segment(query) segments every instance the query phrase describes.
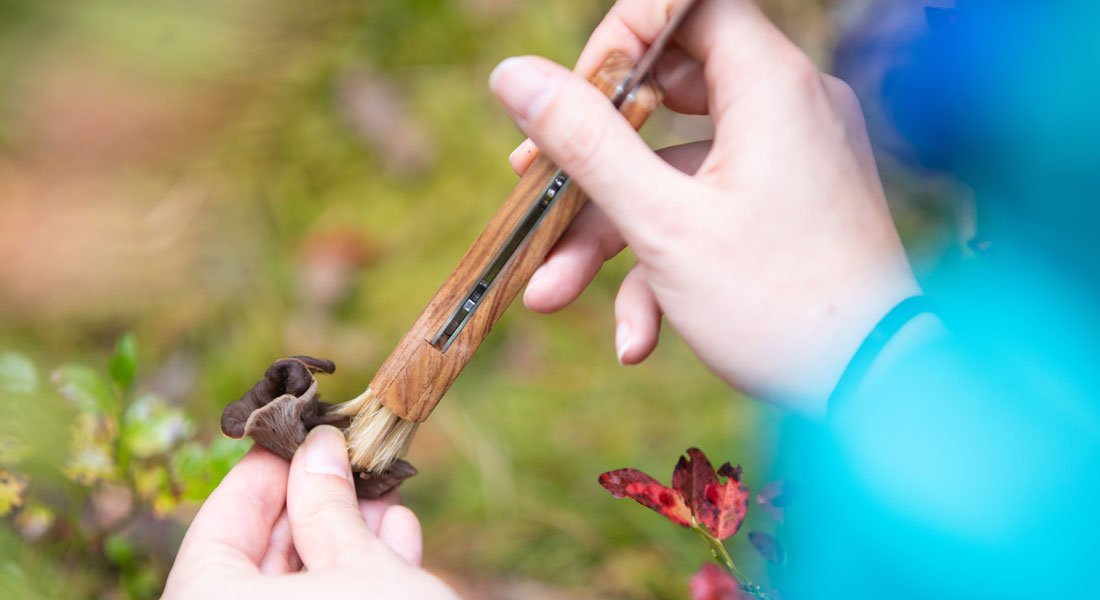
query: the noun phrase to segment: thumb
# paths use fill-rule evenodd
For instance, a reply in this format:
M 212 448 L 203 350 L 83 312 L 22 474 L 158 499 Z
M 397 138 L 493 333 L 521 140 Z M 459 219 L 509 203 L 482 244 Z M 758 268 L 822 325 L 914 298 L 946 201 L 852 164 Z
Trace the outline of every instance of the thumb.
M 536 143 L 541 151 L 572 177 L 615 223 L 629 243 L 635 245 L 649 237 L 651 223 L 666 218 L 677 218 L 676 198 L 684 196 L 685 188 L 696 183 L 663 162 L 643 141 L 603 94 L 590 84 L 564 67 L 537 57 L 509 58 L 497 66 L 490 78 L 490 87 L 513 117 L 520 129 Z
M 294 545 L 305 567 L 314 570 L 354 563 L 362 565 L 364 558 L 385 547 L 370 531 L 359 509 L 349 464 L 347 446 L 343 434 L 332 426 L 319 426 L 312 430 L 293 458 L 290 470 L 287 493 L 287 509 Z

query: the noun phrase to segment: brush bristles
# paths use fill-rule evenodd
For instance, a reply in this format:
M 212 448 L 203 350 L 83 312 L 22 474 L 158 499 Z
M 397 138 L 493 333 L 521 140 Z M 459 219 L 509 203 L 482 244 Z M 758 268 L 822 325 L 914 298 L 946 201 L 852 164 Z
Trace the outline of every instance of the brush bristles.
M 375 473 L 381 473 L 396 460 L 405 454 L 417 430 L 419 423 L 402 419 L 382 404 L 379 399 L 372 397 L 369 388 L 355 399 L 342 405 L 337 409 L 338 413 L 352 418 L 352 422 L 345 432 L 349 444 L 352 466 Z

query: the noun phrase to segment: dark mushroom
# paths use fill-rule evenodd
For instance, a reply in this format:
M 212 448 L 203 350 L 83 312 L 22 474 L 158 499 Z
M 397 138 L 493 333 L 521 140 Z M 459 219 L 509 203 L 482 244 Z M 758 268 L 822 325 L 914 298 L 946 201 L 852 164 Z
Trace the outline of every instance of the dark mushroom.
M 238 400 L 228 405 L 222 414 L 221 427 L 223 434 L 235 439 L 250 437 L 257 443 L 276 454 L 289 460 L 313 427 L 324 424 L 345 428 L 349 424 L 347 418 L 330 412 L 334 405 L 320 401 L 314 374 L 318 372 L 329 374 L 334 372 L 335 366 L 331 361 L 304 356 L 296 356 L 278 360 L 267 369 L 263 380 L 258 382 Z M 377 498 L 394 489 L 404 480 L 416 474 L 416 469 L 406 461 L 398 460 L 381 473 L 356 471 L 355 484 L 357 494 L 364 498 Z
M 417 474 L 417 470 L 409 463 L 401 459 L 397 459 L 381 473 L 375 474 L 363 471 L 356 473 L 355 480 L 356 493 L 359 497 L 371 499 L 380 497 L 390 491 L 397 488 L 403 481 Z

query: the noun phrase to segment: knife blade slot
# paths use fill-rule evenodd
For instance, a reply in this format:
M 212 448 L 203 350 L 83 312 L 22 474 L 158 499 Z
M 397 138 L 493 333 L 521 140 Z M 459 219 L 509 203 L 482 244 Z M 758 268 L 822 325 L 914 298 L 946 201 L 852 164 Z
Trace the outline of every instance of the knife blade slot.
M 522 246 L 569 183 L 570 177 L 559 169 L 555 173 L 547 185 L 528 209 L 523 218 L 495 255 L 493 259 L 474 285 L 458 304 L 450 317 L 431 340 L 430 344 L 445 353 L 480 306 L 481 301 Z

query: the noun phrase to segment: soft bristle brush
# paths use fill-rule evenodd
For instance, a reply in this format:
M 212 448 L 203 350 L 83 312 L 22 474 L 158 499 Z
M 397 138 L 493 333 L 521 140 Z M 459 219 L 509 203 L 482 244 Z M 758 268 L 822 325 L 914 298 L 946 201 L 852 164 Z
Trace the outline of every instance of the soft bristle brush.
M 569 184 L 569 177 L 543 156 L 537 158 L 416 321 L 387 358 L 364 393 L 336 409 L 339 414 L 353 419 L 346 431 L 353 466 L 377 474 L 406 452 L 419 424 L 425 421 L 495 324 L 587 201 L 578 187 Z M 612 54 L 589 81 L 607 96 L 637 130 L 661 101 L 661 91 L 648 75 L 662 49 L 690 9 L 689 1 L 670 19 L 669 24 L 637 64 L 623 54 Z

